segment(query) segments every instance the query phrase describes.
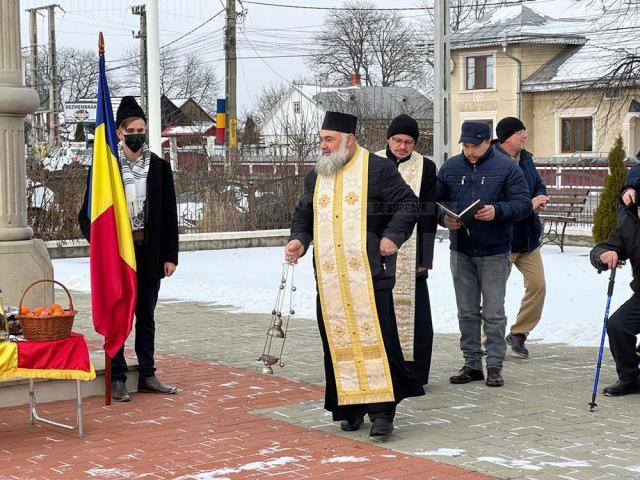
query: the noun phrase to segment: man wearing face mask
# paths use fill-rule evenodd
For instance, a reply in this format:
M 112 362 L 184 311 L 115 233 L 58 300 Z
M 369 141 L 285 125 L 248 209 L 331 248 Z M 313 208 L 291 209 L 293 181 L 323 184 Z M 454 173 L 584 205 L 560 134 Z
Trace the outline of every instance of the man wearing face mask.
M 154 359 L 155 327 L 154 312 L 158 297 L 161 279 L 173 275 L 178 262 L 178 233 L 175 191 L 170 164 L 150 151 L 146 143 L 146 116 L 132 95 L 122 99 L 116 115 L 119 164 L 131 223 L 137 267 L 137 297 L 135 313 L 135 349 L 138 361 L 139 378 L 138 392 L 152 392 L 166 394 L 177 393 L 177 388 L 165 384 L 156 377 Z M 125 385 L 127 368 L 123 346 L 111 361 L 111 396 L 116 401 L 130 401 L 130 396 Z M 85 238 L 90 242 L 90 221 L 88 214 L 88 187 L 82 208 L 79 214 L 79 224 Z

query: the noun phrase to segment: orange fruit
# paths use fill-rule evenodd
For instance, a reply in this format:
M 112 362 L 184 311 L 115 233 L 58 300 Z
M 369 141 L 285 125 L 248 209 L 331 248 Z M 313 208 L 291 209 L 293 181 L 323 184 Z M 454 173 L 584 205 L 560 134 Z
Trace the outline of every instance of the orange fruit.
M 53 304 L 49 306 L 49 310 L 53 311 L 54 310 L 58 309 L 62 309 L 61 305 L 56 303 Z
M 42 313 L 44 309 L 43 307 L 37 307 L 34 311 L 35 316 L 40 316 Z
M 31 311 L 28 307 L 25 306 L 21 307 L 20 314 L 23 315 L 27 315 L 32 312 Z

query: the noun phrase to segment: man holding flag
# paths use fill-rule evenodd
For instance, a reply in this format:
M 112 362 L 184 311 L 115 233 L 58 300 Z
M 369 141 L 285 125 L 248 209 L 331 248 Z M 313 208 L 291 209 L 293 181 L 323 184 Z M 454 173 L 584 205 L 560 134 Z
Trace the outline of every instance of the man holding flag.
M 100 45 L 100 74 L 93 160 L 83 205 L 79 215 L 80 228 L 90 244 L 90 253 L 93 321 L 96 331 L 105 337 L 105 353 L 111 360 L 111 397 L 117 401 L 129 401 L 130 397 L 125 385 L 127 368 L 124 356 L 124 344 L 131 330 L 134 310 L 136 319 L 135 349 L 139 364 L 139 392 L 177 393 L 176 388 L 163 383 L 155 375 L 154 357 L 155 327 L 154 313 L 161 279 L 172 275 L 178 262 L 178 234 L 176 201 L 172 172 L 169 164 L 150 151 L 146 143 L 146 116 L 133 97 L 123 97 L 117 112 L 117 121 L 114 125 L 105 71 L 102 35 Z

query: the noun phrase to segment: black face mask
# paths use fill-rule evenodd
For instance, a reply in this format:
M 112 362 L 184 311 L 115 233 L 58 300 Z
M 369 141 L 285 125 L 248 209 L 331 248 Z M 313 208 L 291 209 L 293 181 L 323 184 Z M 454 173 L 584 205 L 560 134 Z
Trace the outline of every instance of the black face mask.
M 124 140 L 127 147 L 133 152 L 137 152 L 141 149 L 144 144 L 146 140 L 146 134 L 126 134 Z

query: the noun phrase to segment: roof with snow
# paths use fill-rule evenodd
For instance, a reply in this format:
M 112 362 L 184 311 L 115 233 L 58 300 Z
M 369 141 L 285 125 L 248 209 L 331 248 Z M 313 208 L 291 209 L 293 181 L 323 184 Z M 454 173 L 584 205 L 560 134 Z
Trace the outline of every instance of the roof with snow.
M 623 9 L 611 10 L 603 13 L 568 19 L 554 19 L 535 9 L 520 5 L 502 8 L 471 25 L 452 34 L 452 49 L 466 49 L 509 44 L 549 44 L 564 45 L 563 50 L 529 77 L 522 82 L 522 92 L 529 92 L 572 89 L 598 85 L 599 80 L 608 75 L 624 56 L 630 53 L 637 54 L 640 41 L 640 15 L 638 10 Z
M 476 22 L 451 34 L 451 46 L 452 50 L 504 45 L 505 42 L 509 44 L 524 43 L 573 45 L 581 45 L 586 42 L 586 38 L 581 32 L 583 23 L 574 19 L 556 19 L 543 14 L 525 6 L 519 5 L 515 6 L 502 7 L 491 14 L 487 15 Z
M 313 96 L 313 100 L 325 110 L 335 110 L 356 115 L 362 119 L 381 119 L 388 120 L 402 113 L 408 114 L 419 120 L 433 119 L 433 104 L 425 95 L 413 87 L 384 86 L 354 86 L 343 88 L 337 88 L 320 92 Z

